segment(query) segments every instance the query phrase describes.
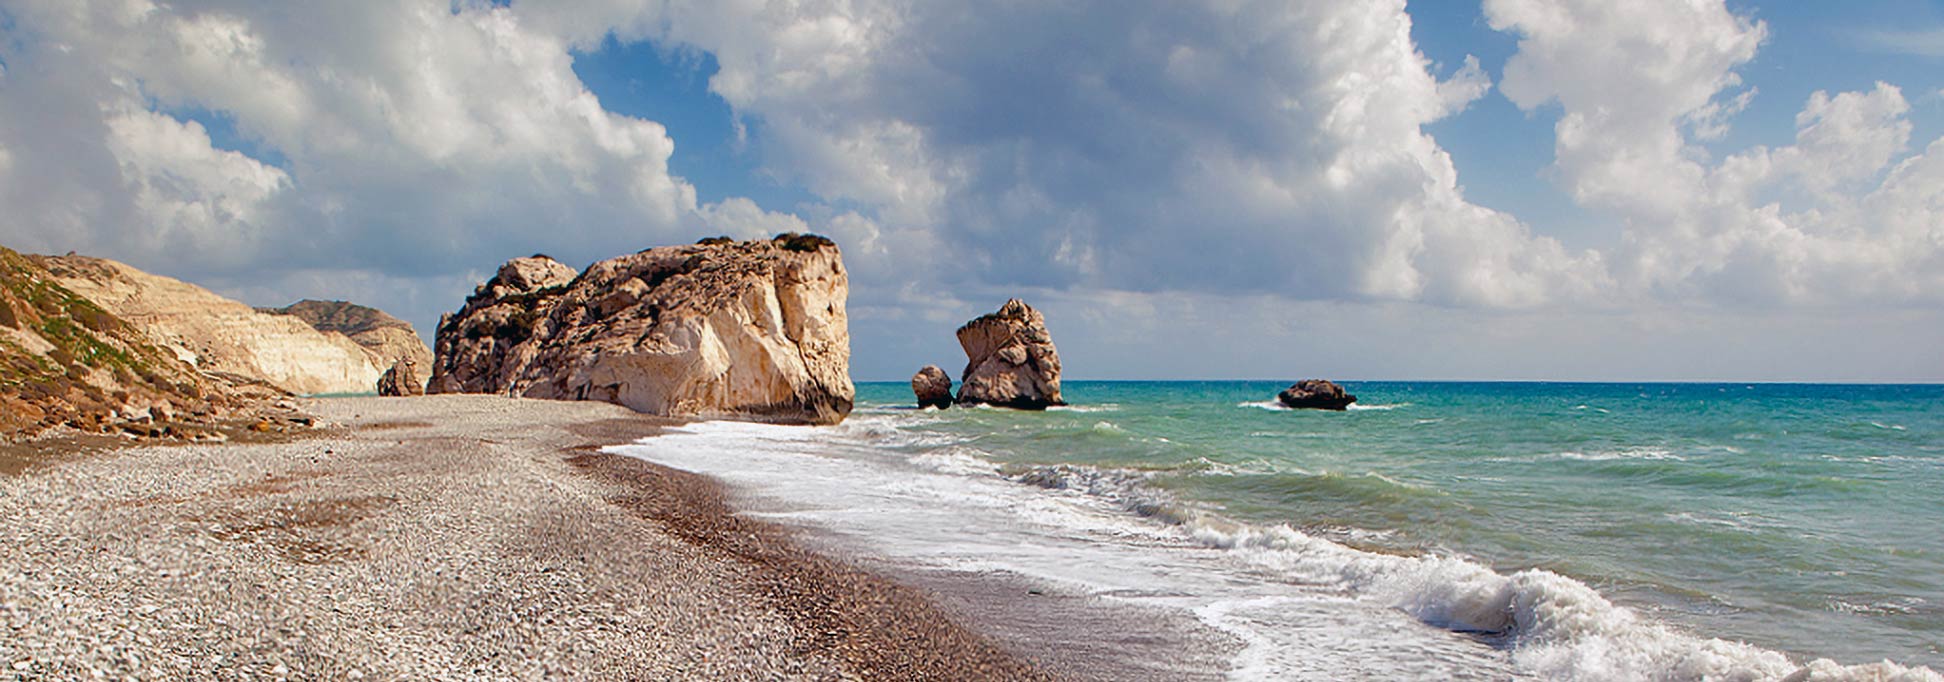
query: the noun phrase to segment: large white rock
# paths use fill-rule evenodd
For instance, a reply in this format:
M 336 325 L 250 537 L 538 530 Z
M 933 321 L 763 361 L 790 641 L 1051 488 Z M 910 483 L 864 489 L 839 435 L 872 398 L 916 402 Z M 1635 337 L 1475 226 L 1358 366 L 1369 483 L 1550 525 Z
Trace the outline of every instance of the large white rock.
M 443 320 L 437 335 L 431 392 L 503 393 L 538 398 L 603 400 L 653 414 L 676 416 L 720 416 L 782 422 L 827 424 L 841 421 L 850 411 L 855 391 L 848 375 L 847 275 L 837 245 L 822 237 L 785 235 L 776 239 L 741 242 L 710 240 L 694 245 L 661 247 L 596 263 L 577 277 L 561 277 L 559 268 L 519 258 L 478 289 L 461 310 Z

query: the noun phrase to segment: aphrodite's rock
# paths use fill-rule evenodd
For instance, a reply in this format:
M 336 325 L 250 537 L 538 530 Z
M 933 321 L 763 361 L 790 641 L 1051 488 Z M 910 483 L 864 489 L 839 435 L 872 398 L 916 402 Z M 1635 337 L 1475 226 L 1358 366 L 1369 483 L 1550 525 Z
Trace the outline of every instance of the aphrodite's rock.
M 377 309 L 342 301 L 304 300 L 283 308 L 258 308 L 259 312 L 294 316 L 322 332 L 342 334 L 366 349 L 382 363 L 403 358 L 410 359 L 417 367 L 430 367 L 433 355 L 415 329 L 408 323 Z
M 65 287 L 146 333 L 152 342 L 205 373 L 225 374 L 263 382 L 283 391 L 298 393 L 368 392 L 392 358 L 381 358 L 342 334 L 320 331 L 296 316 L 262 313 L 246 305 L 185 282 L 152 274 L 112 260 L 69 255 L 61 257 L 32 256 Z
M 710 240 L 692 245 L 656 248 L 596 263 L 576 277 L 570 268 L 544 257 L 515 259 L 479 288 L 458 313 L 445 316 L 438 330 L 431 393 L 500 393 L 539 398 L 604 400 L 653 414 L 676 416 L 723 416 L 784 422 L 829 424 L 841 421 L 851 409 L 855 391 L 848 375 L 847 277 L 838 247 L 826 238 L 783 234 L 775 239 L 741 242 Z
M 1356 401 L 1356 396 L 1345 393 L 1339 385 L 1327 380 L 1310 379 L 1297 382 L 1277 395 L 1279 403 L 1291 408 L 1310 409 L 1343 410 Z
M 969 405 L 982 404 L 1023 409 L 1038 409 L 1065 404 L 1061 397 L 1060 380 L 1060 360 L 1041 313 L 1018 299 L 1011 299 L 996 312 L 974 319 L 958 329 L 957 336 L 969 360 L 963 375 L 957 402 Z
M 424 384 L 419 378 L 416 368 L 416 361 L 410 358 L 405 358 L 398 361 L 379 378 L 376 388 L 380 396 L 406 397 L 424 395 Z
M 927 365 L 914 375 L 911 380 L 911 385 L 919 407 L 934 407 L 947 410 L 953 403 L 952 380 L 945 371 L 934 365 Z

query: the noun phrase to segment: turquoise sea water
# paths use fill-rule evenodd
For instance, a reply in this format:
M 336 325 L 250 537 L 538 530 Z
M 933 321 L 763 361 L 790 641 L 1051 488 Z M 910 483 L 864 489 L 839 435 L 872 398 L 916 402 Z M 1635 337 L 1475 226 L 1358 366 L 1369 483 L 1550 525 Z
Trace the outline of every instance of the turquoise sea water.
M 1944 669 L 1944 386 L 1904 386 L 1351 382 L 1360 409 L 1342 413 L 1273 409 L 1277 382 L 1067 382 L 1064 395 L 1081 410 L 1034 415 L 992 410 L 947 410 L 922 428 L 964 438 L 993 459 L 1010 465 L 1067 464 L 1158 472 L 1145 482 L 1242 521 L 1288 524 L 1330 538 L 1412 552 L 1460 553 L 1505 572 L 1538 566 L 1587 582 L 1610 596 L 1708 634 L 1737 638 L 1788 652 L 1853 661 L 1887 659 Z M 867 410 L 910 403 L 908 384 L 861 384 L 860 404 Z
M 1944 670 L 1944 386 L 1345 382 L 1360 401 L 1350 412 L 1280 410 L 1272 398 L 1287 382 L 1066 382 L 1068 408 L 1038 413 L 991 409 L 914 410 L 906 383 L 861 383 L 857 411 L 831 430 L 708 423 L 620 451 L 719 476 L 794 520 L 852 538 L 854 547 L 915 565 L 1024 574 L 1144 606 L 1181 609 L 1249 643 L 1233 674 L 1250 679 L 1422 678 L 1779 679 L 1817 658 L 1834 667 L 1893 660 L 1894 668 L 1826 668 L 1827 679 L 1941 678 L 1916 666 Z

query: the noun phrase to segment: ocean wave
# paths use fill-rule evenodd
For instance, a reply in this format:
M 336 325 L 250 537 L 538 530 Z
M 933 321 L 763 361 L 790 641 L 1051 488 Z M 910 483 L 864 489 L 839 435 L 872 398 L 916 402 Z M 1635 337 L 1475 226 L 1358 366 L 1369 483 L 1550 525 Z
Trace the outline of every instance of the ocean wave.
M 1054 412 L 1097 413 L 1119 411 L 1122 407 L 1114 402 L 1088 405 L 1063 405 L 1046 407 L 1047 411 Z
M 1746 644 L 1686 633 L 1610 600 L 1586 583 L 1541 568 L 1502 574 L 1469 557 L 1442 555 L 1401 556 L 1361 550 L 1281 524 L 1248 524 L 1181 500 L 1153 484 L 1156 478 L 1172 472 L 1078 465 L 1012 466 L 996 464 L 971 446 L 945 446 L 904 458 L 913 470 L 830 469 L 817 480 L 882 480 L 924 493 L 923 500 L 950 499 L 970 504 L 974 493 L 989 498 L 980 509 L 1083 507 L 1130 513 L 1125 526 L 1148 546 L 1216 549 L 1215 559 L 1242 567 L 1248 575 L 1274 575 L 1273 583 L 1291 585 L 1296 593 L 1338 595 L 1441 628 L 1484 638 L 1503 649 L 1520 672 L 1547 679 L 1751 680 L 1755 679 L 1944 681 L 1935 671 L 1887 662 L 1847 666 L 1823 658 L 1800 666 L 1781 653 Z M 650 440 L 649 447 L 696 462 L 715 462 L 771 447 L 778 459 L 815 451 L 836 437 L 872 447 L 896 437 L 876 424 L 865 424 L 857 432 L 732 424 L 709 424 L 676 429 L 726 439 L 702 448 L 671 437 Z M 791 461 L 790 466 L 824 466 L 822 457 L 802 460 L 752 458 L 745 468 L 776 480 L 776 461 Z M 1372 474 L 1336 477 L 1341 480 L 1408 490 L 1408 484 Z M 1032 516 L 1050 523 L 1084 523 L 1092 517 L 1061 513 Z M 884 460 L 866 457 L 854 466 Z M 1097 530 L 1073 525 L 1089 535 Z
M 1277 573 L 1282 580 L 1346 592 L 1407 613 L 1425 624 L 1502 641 L 1520 669 L 1546 679 L 1655 679 L 1664 680 L 1771 679 L 1832 681 L 1897 680 L 1944 682 L 1944 677 L 1929 669 L 1886 662 L 1845 666 L 1824 658 L 1799 666 L 1783 654 L 1744 643 L 1688 634 L 1614 603 L 1583 581 L 1538 568 L 1503 575 L 1469 558 L 1452 556 L 1401 556 L 1360 550 L 1283 525 L 1266 526 L 1244 523 L 1185 505 L 1150 487 L 1151 472 L 1069 465 L 1035 467 L 1010 478 L 1027 485 L 1100 497 L 1129 512 L 1173 526 L 1195 543 L 1231 552 L 1245 562 Z M 1389 484 L 1410 487 L 1387 477 L 1368 474 Z
M 1387 411 L 1406 407 L 1410 407 L 1413 403 L 1377 404 L 1351 403 L 1346 409 L 1352 411 Z
M 1285 411 L 1293 409 L 1274 400 L 1268 400 L 1266 401 L 1254 401 L 1238 403 L 1236 407 L 1268 410 L 1275 411 Z

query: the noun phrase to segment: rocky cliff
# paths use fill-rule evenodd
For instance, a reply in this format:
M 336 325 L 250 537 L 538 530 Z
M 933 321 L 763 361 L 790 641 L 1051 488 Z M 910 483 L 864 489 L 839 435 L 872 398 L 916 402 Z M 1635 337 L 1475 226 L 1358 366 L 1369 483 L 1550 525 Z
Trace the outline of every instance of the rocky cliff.
M 957 337 L 968 358 L 957 401 L 966 405 L 984 404 L 1021 409 L 1042 409 L 1063 404 L 1060 385 L 1061 363 L 1042 314 L 1018 299 L 1011 299 L 997 311 L 972 320 L 957 330 Z
M 545 256 L 515 259 L 477 289 L 459 312 L 444 317 L 437 334 L 430 392 L 504 393 L 539 398 L 603 400 L 653 414 L 677 416 L 721 416 L 793 423 L 829 424 L 841 421 L 850 411 L 855 391 L 848 375 L 847 275 L 836 244 L 812 235 L 782 235 L 775 239 L 740 242 L 713 238 L 694 245 L 661 247 L 596 263 L 581 274 Z
M 30 257 L 54 276 L 59 284 L 145 332 L 151 341 L 202 372 L 259 379 L 282 390 L 297 393 L 370 392 L 390 361 L 383 360 L 342 334 L 321 332 L 295 316 L 266 314 L 192 284 L 151 274 L 115 261 L 70 255 L 63 257 Z
M 341 334 L 368 350 L 382 366 L 391 367 L 403 359 L 418 367 L 429 367 L 432 362 L 432 353 L 414 328 L 408 323 L 377 309 L 344 301 L 304 300 L 284 308 L 258 308 L 259 312 L 293 316 L 322 332 Z
M 0 440 L 34 435 L 61 425 L 95 432 L 138 412 L 147 420 L 160 415 L 207 413 L 229 401 L 225 392 L 208 382 L 174 354 L 151 343 L 142 331 L 61 285 L 54 276 L 31 259 L 0 246 Z

